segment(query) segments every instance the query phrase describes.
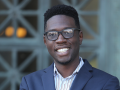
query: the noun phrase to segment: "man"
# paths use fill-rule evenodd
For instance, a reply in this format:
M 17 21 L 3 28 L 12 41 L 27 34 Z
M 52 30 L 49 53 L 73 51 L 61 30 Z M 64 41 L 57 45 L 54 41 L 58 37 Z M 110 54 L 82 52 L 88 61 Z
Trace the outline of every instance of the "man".
M 83 58 L 79 56 L 79 47 L 82 43 L 83 35 L 81 30 L 80 29 L 79 21 L 77 12 L 76 11 L 73 7 L 65 5 L 58 5 L 53 7 L 47 11 L 46 12 L 44 16 L 44 22 L 45 32 L 43 38 L 44 36 L 44 42 L 50 54 L 53 58 L 54 59 L 54 63 L 50 66 L 47 68 L 43 70 L 37 71 L 26 76 L 22 78 L 22 81 L 20 86 L 20 90 L 120 90 L 119 87 L 119 82 L 117 78 L 102 71 L 94 68 L 89 64 L 87 60 L 81 59 Z

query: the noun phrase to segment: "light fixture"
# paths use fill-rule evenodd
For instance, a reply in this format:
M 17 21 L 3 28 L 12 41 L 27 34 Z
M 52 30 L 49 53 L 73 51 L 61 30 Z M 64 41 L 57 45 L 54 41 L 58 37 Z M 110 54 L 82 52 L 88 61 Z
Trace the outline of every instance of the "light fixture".
M 19 27 L 16 32 L 16 36 L 19 38 L 24 38 L 27 34 L 27 30 L 25 28 L 21 27 Z
M 6 28 L 5 33 L 6 36 L 9 37 L 13 36 L 14 32 L 14 28 L 11 26 L 10 26 Z

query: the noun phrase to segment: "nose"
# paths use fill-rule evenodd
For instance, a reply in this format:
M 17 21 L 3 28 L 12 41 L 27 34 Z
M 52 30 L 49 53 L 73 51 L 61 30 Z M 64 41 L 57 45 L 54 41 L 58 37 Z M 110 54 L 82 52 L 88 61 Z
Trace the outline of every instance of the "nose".
M 66 43 L 67 40 L 60 34 L 59 33 L 58 39 L 56 41 L 57 45 L 58 44 Z

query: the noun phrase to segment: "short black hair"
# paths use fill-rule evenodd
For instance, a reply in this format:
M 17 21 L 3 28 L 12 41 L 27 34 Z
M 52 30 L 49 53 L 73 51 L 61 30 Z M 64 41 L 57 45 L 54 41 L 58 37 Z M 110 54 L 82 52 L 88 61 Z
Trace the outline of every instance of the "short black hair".
M 71 17 L 74 18 L 75 22 L 75 23 L 78 29 L 79 28 L 80 30 L 80 27 L 78 15 L 77 11 L 71 6 L 66 5 L 62 4 L 63 5 L 58 5 L 54 6 L 46 11 L 44 15 L 44 28 L 45 30 L 47 20 L 51 18 L 52 16 L 57 15 L 66 15 Z

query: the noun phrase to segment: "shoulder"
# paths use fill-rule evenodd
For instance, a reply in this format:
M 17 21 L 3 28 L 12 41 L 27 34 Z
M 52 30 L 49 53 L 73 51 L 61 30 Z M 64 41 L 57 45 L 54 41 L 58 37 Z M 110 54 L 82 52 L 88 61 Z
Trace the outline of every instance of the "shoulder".
M 32 90 L 30 88 L 34 88 L 32 87 L 37 85 L 38 85 L 38 84 L 35 82 L 39 80 L 39 87 L 40 86 L 42 86 L 42 81 L 41 76 L 44 70 L 40 70 L 35 72 L 34 72 L 27 75 L 23 77 L 22 76 L 22 80 L 20 86 L 20 90 L 30 90 L 28 89 Z M 33 89 L 33 90 L 34 90 L 35 89 Z
M 43 70 L 36 71 L 24 76 L 26 78 L 39 77 L 43 75 L 41 74 L 43 74 L 45 69 L 41 69 Z
M 36 80 L 37 82 L 39 79 L 39 83 L 41 83 L 41 85 L 42 85 L 41 81 L 42 83 L 42 76 L 44 72 L 45 69 L 37 71 L 36 71 L 22 77 L 22 82 L 20 83 L 24 86 L 30 85 L 28 87 L 31 85 L 36 84 Z
M 84 68 L 88 68 L 86 69 L 89 70 L 93 76 L 94 77 L 98 78 L 103 79 L 116 78 L 115 76 L 111 75 L 110 74 L 103 71 L 99 69 L 92 67 L 87 60 L 84 59 Z
M 96 88 L 100 87 L 104 90 L 104 89 L 107 90 L 120 90 L 118 89 L 119 87 L 119 82 L 118 78 L 103 71 L 99 69 L 97 69 L 93 67 L 89 64 L 87 60 L 84 60 L 85 64 L 84 62 L 84 68 L 88 68 L 86 69 L 89 70 L 90 74 L 91 72 L 92 78 L 87 82 L 89 82 L 88 85 L 92 86 L 92 84 L 94 88 Z
M 118 78 L 114 76 L 101 70 L 97 69 L 93 67 L 93 72 L 92 73 L 94 78 L 96 78 L 100 80 L 101 82 L 101 80 L 105 82 L 112 80 L 114 80 L 119 83 L 118 79 L 116 79 Z
M 53 70 L 53 64 L 50 65 L 50 66 L 44 69 L 37 71 L 31 73 L 25 76 L 24 77 L 28 79 L 30 79 L 35 78 L 33 79 L 38 78 L 40 78 L 44 73 L 49 72 Z
M 93 75 L 97 75 L 103 77 L 109 77 L 107 78 L 111 77 L 115 77 L 111 75 L 110 74 L 103 71 L 99 69 L 92 67 L 93 71 L 92 70 Z
M 95 77 L 96 76 L 100 78 L 104 78 L 105 77 L 106 78 L 115 77 L 111 75 L 110 74 L 103 71 L 99 69 L 92 67 L 87 60 L 84 59 L 84 63 L 83 67 L 87 69 L 86 70 L 90 71 L 93 76 Z
M 95 68 L 93 68 L 93 80 L 96 80 L 97 79 L 100 85 L 102 82 L 103 86 L 103 89 L 108 90 L 120 90 L 119 83 L 119 82 L 118 78 L 103 71 Z
M 42 70 L 36 71 L 27 75 L 23 77 L 22 76 L 22 80 L 20 86 L 20 90 L 24 90 L 22 89 L 27 90 L 29 90 L 30 87 L 30 90 L 38 90 L 38 88 L 42 89 L 43 90 L 42 88 L 43 88 L 42 78 L 45 74 L 46 72 L 49 77 L 49 72 L 52 72 L 53 68 L 52 69 L 53 65 L 52 65 L 47 68 Z M 35 86 L 35 87 L 34 88 L 34 86 Z
M 44 69 L 37 71 L 31 73 L 25 76 L 24 76 L 22 80 L 24 79 L 28 81 L 35 81 L 37 79 L 41 80 L 41 77 L 47 72 L 49 72 L 53 70 L 52 66 L 53 68 L 53 64 L 48 67 Z

